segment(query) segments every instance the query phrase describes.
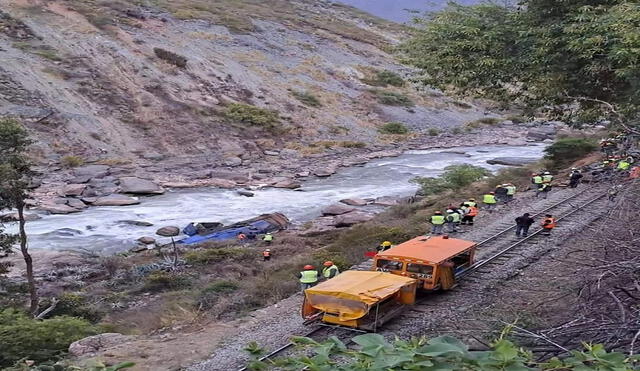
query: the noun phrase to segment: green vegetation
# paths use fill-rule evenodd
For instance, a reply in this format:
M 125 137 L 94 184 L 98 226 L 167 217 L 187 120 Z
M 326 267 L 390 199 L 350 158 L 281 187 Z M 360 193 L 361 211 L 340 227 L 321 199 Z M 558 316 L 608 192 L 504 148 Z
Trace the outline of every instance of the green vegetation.
M 294 343 L 308 350 L 313 356 L 306 355 L 289 357 L 273 361 L 259 361 L 259 357 L 265 353 L 254 341 L 244 349 L 253 357 L 247 367 L 251 370 L 287 369 L 333 370 L 340 371 L 369 370 L 391 371 L 400 370 L 474 370 L 478 371 L 509 370 L 517 371 L 552 370 L 579 371 L 632 370 L 638 357 L 627 357 L 624 353 L 607 352 L 602 345 L 584 345 L 585 351 L 574 351 L 564 359 L 553 358 L 543 363 L 536 361 L 532 352 L 517 346 L 506 338 L 507 330 L 498 339 L 491 343 L 489 351 L 472 351 L 458 339 L 448 336 L 442 336 L 431 339 L 419 338 L 389 342 L 382 335 L 374 334 L 358 335 L 351 340 L 358 345 L 355 349 L 348 347 L 336 337 L 320 342 L 304 337 L 293 338 Z
M 191 286 L 192 283 L 190 279 L 184 275 L 174 272 L 168 272 L 157 270 L 152 272 L 147 276 L 145 277 L 144 284 L 142 289 L 143 291 L 156 292 L 181 289 Z
M 428 135 L 431 136 L 438 136 L 440 133 L 441 132 L 440 129 L 436 128 L 430 128 L 428 131 Z
M 363 79 L 362 82 L 369 85 L 374 86 L 386 87 L 390 85 L 391 86 L 400 87 L 404 86 L 405 82 L 403 78 L 395 72 L 387 70 L 380 71 L 376 71 L 373 77 Z
M 237 282 L 222 280 L 218 280 L 211 283 L 204 288 L 199 292 L 197 302 L 198 306 L 204 309 L 209 309 L 218 301 L 219 297 L 224 295 L 229 294 L 239 289 L 240 287 Z
M 280 117 L 277 111 L 257 107 L 250 105 L 238 103 L 232 103 L 227 106 L 224 114 L 230 121 L 241 122 L 269 129 L 276 129 L 280 123 Z
M 0 367 L 9 367 L 19 360 L 25 358 L 38 362 L 55 359 L 64 353 L 72 342 L 97 333 L 97 329 L 85 320 L 71 317 L 63 316 L 45 320 L 36 320 L 21 312 L 11 309 L 5 309 L 0 312 L 0 361 Z
M 415 36 L 400 48 L 404 61 L 423 70 L 423 80 L 425 84 L 462 95 L 486 97 L 507 103 L 514 103 L 533 108 L 555 106 L 554 114 L 566 120 L 579 119 L 579 112 L 591 111 L 590 120 L 610 117 L 620 122 L 637 119 L 640 105 L 640 96 L 635 85 L 640 79 L 640 72 L 636 50 L 640 49 L 640 8 L 635 0 L 594 1 L 581 0 L 561 2 L 541 0 L 524 0 L 515 7 L 489 3 L 466 7 L 451 2 L 447 8 L 419 22 Z
M 400 106 L 411 107 L 415 105 L 413 101 L 410 98 L 403 94 L 389 91 L 381 90 L 370 90 L 376 97 L 379 103 L 386 105 L 395 106 Z
M 471 129 L 479 128 L 483 126 L 484 125 L 488 126 L 492 126 L 496 125 L 501 122 L 502 122 L 502 119 L 498 118 L 490 117 L 487 117 L 472 121 L 465 123 L 465 127 Z
M 222 261 L 228 259 L 232 259 L 238 261 L 252 257 L 256 254 L 249 249 L 243 248 L 211 248 L 207 249 L 193 250 L 188 252 L 184 255 L 184 259 L 191 264 L 208 264 Z
M 73 155 L 68 155 L 61 158 L 60 161 L 61 166 L 68 168 L 72 168 L 77 167 L 84 165 L 84 161 L 81 157 Z
M 572 138 L 564 138 L 558 140 L 544 150 L 545 154 L 545 158 L 551 160 L 556 167 L 565 166 L 576 160 L 577 160 L 594 151 L 598 148 L 594 139 Z
M 187 58 L 173 52 L 160 48 L 154 48 L 153 50 L 156 56 L 161 59 L 166 61 L 169 63 L 181 68 L 185 68 L 187 64 Z
M 463 130 L 461 127 L 454 127 L 451 131 L 452 134 L 457 135 L 462 134 Z
M 409 129 L 402 123 L 398 122 L 392 122 L 385 124 L 378 128 L 378 132 L 381 134 L 398 134 L 402 135 L 407 134 L 409 133 Z
M 48 317 L 54 317 L 66 315 L 66 316 L 82 318 L 94 323 L 98 322 L 103 315 L 90 305 L 86 296 L 74 293 L 63 293 L 58 298 L 58 303 L 51 312 L 49 312 Z M 41 306 L 43 309 L 49 306 L 51 303 L 43 300 Z
M 461 165 L 452 165 L 445 168 L 445 172 L 439 177 L 417 177 L 412 179 L 411 182 L 419 185 L 423 194 L 428 195 L 441 192 L 448 190 L 458 190 L 484 178 L 490 175 L 490 172 L 486 169 L 481 167 L 465 164 Z
M 290 93 L 298 100 L 302 103 L 308 106 L 314 107 L 318 107 L 322 106 L 322 104 L 319 99 L 309 92 L 293 91 Z

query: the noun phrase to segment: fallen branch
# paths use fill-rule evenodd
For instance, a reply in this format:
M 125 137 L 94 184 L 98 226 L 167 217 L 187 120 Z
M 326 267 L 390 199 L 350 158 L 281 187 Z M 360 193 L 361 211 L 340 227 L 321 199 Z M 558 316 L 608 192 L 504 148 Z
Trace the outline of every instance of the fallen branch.
M 626 312 L 624 307 L 622 303 L 616 295 L 611 291 L 608 292 L 608 293 L 615 301 L 621 313 L 621 320 L 623 323 L 626 322 Z
M 35 319 L 42 319 L 48 314 L 55 309 L 55 308 L 59 302 L 60 301 L 56 298 L 53 298 L 51 301 L 51 305 L 36 316 L 35 315 Z

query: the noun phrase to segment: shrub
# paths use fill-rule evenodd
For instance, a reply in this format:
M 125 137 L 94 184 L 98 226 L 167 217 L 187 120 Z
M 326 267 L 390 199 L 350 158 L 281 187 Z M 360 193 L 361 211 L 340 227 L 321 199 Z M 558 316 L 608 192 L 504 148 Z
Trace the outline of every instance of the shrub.
M 156 56 L 161 59 L 166 61 L 169 63 L 181 68 L 185 68 L 187 64 L 187 58 L 167 50 L 160 48 L 154 48 L 153 50 Z
M 440 134 L 440 130 L 436 128 L 430 128 L 428 131 L 428 135 L 432 136 L 436 136 Z
M 458 135 L 463 133 L 463 132 L 462 128 L 458 127 L 454 127 L 451 132 L 453 133 L 451 134 Z
M 487 117 L 468 122 L 464 125 L 468 128 L 478 128 L 482 126 L 482 125 L 486 125 L 491 126 L 496 125 L 502 121 L 502 119 L 498 118 L 490 117 Z
M 66 316 L 83 318 L 91 322 L 97 322 L 102 318 L 102 314 L 89 304 L 86 297 L 75 293 L 64 293 L 58 297 L 58 302 L 54 309 L 49 313 L 48 317 Z M 50 304 L 45 301 L 42 303 L 44 308 Z
M 81 157 L 72 155 L 68 155 L 61 158 L 60 163 L 63 167 L 70 168 L 82 166 L 84 164 L 84 160 Z
M 469 104 L 465 102 L 461 101 L 453 101 L 455 102 L 451 102 L 456 106 L 465 109 L 469 109 L 473 107 Z
M 174 272 L 168 272 L 157 270 L 150 273 L 145 279 L 143 287 L 143 291 L 157 292 L 161 291 L 182 289 L 191 286 L 191 280 L 187 277 Z
M 513 121 L 512 122 L 517 124 L 524 123 L 528 121 L 528 119 L 526 116 L 520 115 L 510 115 L 508 116 L 507 117 L 506 115 L 505 120 Z
M 366 143 L 358 141 L 343 141 L 339 142 L 339 145 L 344 148 L 364 148 L 366 147 Z
M 55 359 L 64 353 L 71 343 L 85 337 L 98 333 L 97 329 L 85 320 L 81 319 L 63 316 L 45 320 L 35 320 L 23 313 L 12 309 L 5 309 L 0 312 L 0 358 L 0 367 L 9 367 L 19 360 L 25 358 L 39 362 Z
M 217 280 L 208 285 L 199 292 L 197 302 L 199 307 L 204 309 L 208 309 L 212 307 L 217 302 L 219 297 L 222 295 L 234 292 L 240 287 L 237 282 L 222 280 Z
M 187 252 L 184 256 L 184 258 L 188 263 L 195 264 L 208 264 L 214 262 L 218 262 L 229 259 L 238 260 L 248 259 L 254 256 L 254 252 L 248 249 L 240 248 L 218 248 L 212 249 L 195 250 Z
M 457 190 L 467 186 L 491 174 L 487 169 L 481 167 L 465 164 L 462 165 L 454 165 L 448 166 L 444 169 L 445 171 L 439 178 L 429 177 L 417 177 L 410 180 L 410 182 L 417 184 L 421 187 L 421 193 L 425 195 L 433 194 L 448 190 Z
M 395 106 L 400 106 L 411 107 L 415 105 L 413 101 L 408 97 L 406 95 L 389 91 L 378 90 L 374 90 L 373 92 L 377 98 L 379 103 L 386 105 Z
M 566 165 L 576 160 L 581 158 L 597 149 L 597 144 L 593 139 L 577 138 L 564 138 L 558 140 L 544 150 L 545 154 L 545 158 L 551 160 L 555 166 L 559 166 Z
M 405 82 L 403 78 L 395 72 L 387 70 L 381 71 L 376 71 L 375 76 L 372 78 L 364 79 L 361 81 L 368 85 L 385 87 L 389 85 L 393 86 L 400 87 L 404 86 Z
M 275 128 L 280 121 L 279 113 L 277 111 L 256 107 L 251 105 L 236 103 L 234 103 L 227 106 L 225 111 L 225 115 L 228 119 L 233 121 L 247 123 L 251 125 L 259 126 L 267 128 Z
M 353 265 L 342 252 L 329 251 L 323 250 L 319 250 L 314 253 L 313 256 L 314 261 L 316 261 L 318 267 L 322 267 L 322 264 L 326 261 L 332 261 L 341 271 L 349 269 Z
M 318 107 L 322 106 L 322 104 L 319 99 L 312 94 L 307 92 L 293 91 L 290 93 L 298 100 L 302 103 L 308 106 L 314 107 Z
M 378 132 L 381 134 L 406 134 L 410 131 L 409 130 L 403 123 L 397 122 L 392 122 L 385 124 L 379 128 L 378 127 Z

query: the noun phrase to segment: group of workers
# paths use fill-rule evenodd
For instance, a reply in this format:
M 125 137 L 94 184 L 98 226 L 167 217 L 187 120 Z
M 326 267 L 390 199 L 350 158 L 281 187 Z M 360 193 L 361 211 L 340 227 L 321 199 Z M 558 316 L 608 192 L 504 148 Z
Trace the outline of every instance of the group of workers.
M 531 177 L 531 181 L 536 191 L 536 198 L 541 197 L 545 199 L 547 198 L 548 194 L 551 190 L 554 177 L 549 171 L 545 171 L 541 173 L 533 173 Z
M 450 233 L 459 231 L 459 225 L 474 225 L 474 219 L 478 214 L 478 204 L 474 198 L 470 198 L 469 200 L 462 203 L 457 207 L 454 205 L 449 205 L 444 214 L 440 211 L 436 211 L 430 219 L 430 223 L 432 224 L 432 234 L 441 234 L 444 232 Z M 495 196 L 493 196 L 493 201 L 495 201 Z
M 339 268 L 331 261 L 325 261 L 323 264 L 323 268 L 320 272 L 312 265 L 306 265 L 303 267 L 303 271 L 300 272 L 298 276 L 302 291 L 303 291 L 316 285 L 318 282 L 328 280 L 334 277 L 339 274 Z
M 515 218 L 516 226 L 515 233 L 518 238 L 528 236 L 529 229 L 534 222 L 534 220 L 529 213 L 524 213 L 522 216 Z M 557 224 L 557 220 L 550 214 L 546 214 L 541 222 L 542 232 L 543 235 L 550 235 L 552 230 Z

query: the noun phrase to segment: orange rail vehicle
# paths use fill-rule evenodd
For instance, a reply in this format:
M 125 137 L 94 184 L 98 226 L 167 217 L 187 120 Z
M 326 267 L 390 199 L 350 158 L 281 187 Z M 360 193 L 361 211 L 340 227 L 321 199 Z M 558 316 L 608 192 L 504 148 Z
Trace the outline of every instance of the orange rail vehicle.
M 418 288 L 427 290 L 450 289 L 456 285 L 456 275 L 473 264 L 476 246 L 475 242 L 452 238 L 445 235 L 432 237 L 420 236 L 400 244 L 388 250 L 379 253 L 375 256 L 373 270 L 390 273 L 419 280 Z

